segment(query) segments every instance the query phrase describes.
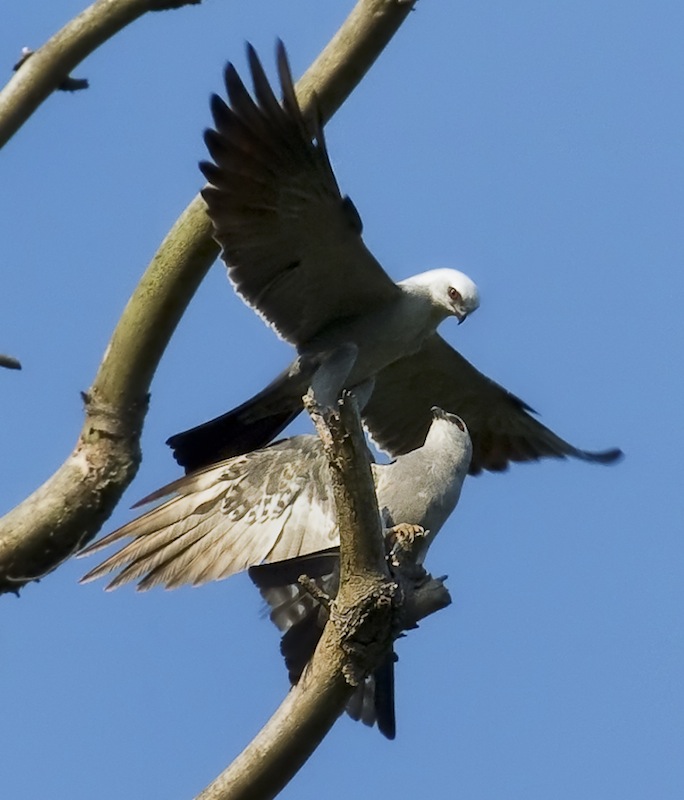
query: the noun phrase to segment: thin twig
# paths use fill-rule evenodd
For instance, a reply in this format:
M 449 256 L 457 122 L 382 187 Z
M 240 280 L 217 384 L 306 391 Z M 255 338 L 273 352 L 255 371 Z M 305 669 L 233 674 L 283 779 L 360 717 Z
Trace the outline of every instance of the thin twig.
M 32 55 L 14 74 L 0 93 L 0 149 L 7 142 L 50 94 L 62 85 L 74 68 L 92 52 L 126 26 L 148 12 L 179 7 L 183 5 L 196 4 L 198 0 L 185 0 L 181 2 L 161 2 L 157 0 L 98 0 L 69 22 Z

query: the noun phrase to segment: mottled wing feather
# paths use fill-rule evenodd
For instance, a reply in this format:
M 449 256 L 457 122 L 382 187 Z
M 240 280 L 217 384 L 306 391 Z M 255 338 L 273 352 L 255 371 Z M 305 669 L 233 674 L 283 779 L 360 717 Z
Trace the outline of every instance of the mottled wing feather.
M 284 338 L 299 347 L 336 320 L 371 311 L 396 297 L 399 290 L 362 242 L 360 219 L 351 201 L 341 195 L 329 161 L 320 124 L 307 125 L 297 102 L 284 48 L 280 45 L 278 53 L 279 75 L 284 98 L 282 105 L 277 101 L 253 49 L 248 49 L 255 99 L 251 97 L 232 65 L 227 65 L 225 77 L 229 106 L 216 96 L 211 100 L 215 129 L 206 131 L 205 140 L 214 163 L 200 164 L 209 184 L 202 190 L 230 278 L 239 294 Z
M 327 461 L 316 436 L 297 436 L 259 451 L 234 458 L 180 479 L 151 496 L 156 499 L 174 492 L 173 497 L 85 549 L 81 554 L 89 554 L 127 538 L 132 540 L 84 577 L 85 581 L 118 572 L 107 588 L 139 579 L 138 589 L 146 589 L 159 584 L 172 588 L 184 584 L 199 584 L 227 577 L 254 564 L 280 560 L 330 547 L 338 542 L 333 500 L 329 484 Z
M 376 443 L 395 457 L 422 445 L 431 422 L 431 408 L 435 405 L 460 416 L 468 427 L 474 447 L 469 474 L 479 474 L 482 470 L 503 471 L 513 462 L 535 461 L 545 457 L 573 457 L 607 464 L 620 457 L 621 452 L 616 449 L 594 453 L 577 449 L 534 418 L 530 407 L 516 396 L 482 374 L 438 335 L 434 334 L 416 354 L 402 358 L 377 374 L 373 394 L 363 413 L 368 430 Z

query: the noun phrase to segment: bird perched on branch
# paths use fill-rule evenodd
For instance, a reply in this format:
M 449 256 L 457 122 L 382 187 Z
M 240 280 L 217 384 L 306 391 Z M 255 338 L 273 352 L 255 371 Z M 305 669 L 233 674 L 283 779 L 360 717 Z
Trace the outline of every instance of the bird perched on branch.
M 280 647 L 292 685 L 298 683 L 314 653 L 330 616 L 331 604 L 337 596 L 340 576 L 339 548 L 333 547 L 321 552 L 251 567 L 248 574 L 270 608 L 270 618 L 283 634 Z M 435 579 L 422 568 L 421 562 L 435 534 L 418 525 L 400 524 L 384 531 L 391 579 L 422 593 L 425 615 L 446 607 L 451 601 L 441 578 Z M 393 647 L 377 667 L 359 683 L 346 705 L 347 714 L 369 726 L 376 724 L 383 735 L 390 739 L 395 738 L 396 730 L 394 699 L 394 665 L 397 659 Z M 401 622 L 394 636 L 400 636 L 403 630 L 417 627 L 417 619 Z
M 264 449 L 233 458 L 177 480 L 145 498 L 141 503 L 169 497 L 165 502 L 84 549 L 79 555 L 89 555 L 128 538 L 132 540 L 84 576 L 82 583 L 118 572 L 108 585 L 108 590 L 139 579 L 138 589 L 145 590 L 159 584 L 169 588 L 221 579 L 257 564 L 289 561 L 282 571 L 252 574 L 253 580 L 262 587 L 266 600 L 279 607 L 272 617 L 281 630 L 292 630 L 284 647 L 291 679 L 296 682 L 312 653 L 325 621 L 318 606 L 301 597 L 289 576 L 296 557 L 314 554 L 301 569 L 311 569 L 313 578 L 322 581 L 322 588 L 332 594 L 337 592 L 336 554 L 328 552 L 322 557 L 318 553 L 340 544 L 327 458 L 317 436 L 305 435 L 289 438 Z M 380 514 L 385 528 L 406 524 L 423 529 L 413 559 L 420 565 L 430 544 L 457 504 L 473 451 L 467 429 L 461 418 L 434 407 L 431 425 L 423 446 L 396 459 L 392 464 L 371 464 Z M 364 683 L 349 702 L 350 715 L 371 725 L 377 720 L 381 732 L 394 738 L 393 660 L 391 653 L 378 670 Z M 270 593 L 262 586 L 269 582 Z
M 435 332 L 440 323 L 451 315 L 461 323 L 480 305 L 477 287 L 465 274 L 451 269 L 431 270 L 395 284 L 363 243 L 361 218 L 351 200 L 341 194 L 330 164 L 320 119 L 306 119 L 299 107 L 284 46 L 278 43 L 277 64 L 283 99 L 277 100 L 253 47 L 247 46 L 255 97 L 250 96 L 232 63 L 224 71 L 229 104 L 214 94 L 211 104 L 215 127 L 206 132 L 205 140 L 213 161 L 200 164 L 209 184 L 202 191 L 231 281 L 241 298 L 298 351 L 295 360 L 263 390 L 228 413 L 168 439 L 178 463 L 188 471 L 264 446 L 301 412 L 303 395 L 311 385 L 320 403 L 331 404 L 342 387 L 361 389 L 370 397 L 362 412 L 366 427 L 377 444 L 394 457 L 421 446 L 431 422 L 430 410 L 435 404 L 464 418 L 473 440 L 472 472 L 505 470 L 510 462 L 569 456 L 600 463 L 615 462 L 621 451 L 588 452 L 574 447 L 530 416 L 532 408 L 479 372 Z
M 280 561 L 326 549 L 339 544 L 334 500 L 328 472 L 328 462 L 317 435 L 300 435 L 222 462 L 176 480 L 143 499 L 137 506 L 166 498 L 164 502 L 82 550 L 79 555 L 93 554 L 112 544 L 127 539 L 132 540 L 83 577 L 83 583 L 119 571 L 106 588 L 111 589 L 140 578 L 137 589 L 146 590 L 158 584 L 170 588 L 222 579 L 258 563 Z M 431 532 L 424 542 L 425 549 L 457 504 L 471 458 L 471 441 L 462 419 L 435 407 L 425 444 L 387 464 L 371 464 L 379 508 L 385 528 L 401 523 L 417 524 Z

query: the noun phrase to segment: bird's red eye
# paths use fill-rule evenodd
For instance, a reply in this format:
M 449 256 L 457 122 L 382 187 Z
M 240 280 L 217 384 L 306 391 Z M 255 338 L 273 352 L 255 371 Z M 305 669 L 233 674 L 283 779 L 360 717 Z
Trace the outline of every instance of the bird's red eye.
M 453 287 L 449 287 L 448 292 L 449 297 L 452 301 L 457 302 L 462 302 L 462 297 L 459 291 Z

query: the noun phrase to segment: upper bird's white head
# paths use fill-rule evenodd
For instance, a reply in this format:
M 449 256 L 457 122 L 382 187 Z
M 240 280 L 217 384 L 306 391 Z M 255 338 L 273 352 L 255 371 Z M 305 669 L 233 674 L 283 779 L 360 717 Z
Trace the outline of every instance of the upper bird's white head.
M 453 315 L 457 317 L 459 324 L 465 320 L 467 316 L 478 308 L 480 303 L 478 290 L 476 284 L 465 274 L 457 270 L 444 268 L 424 272 L 400 282 L 400 285 L 420 287 L 428 292 L 434 305 L 442 311 L 445 316 Z

